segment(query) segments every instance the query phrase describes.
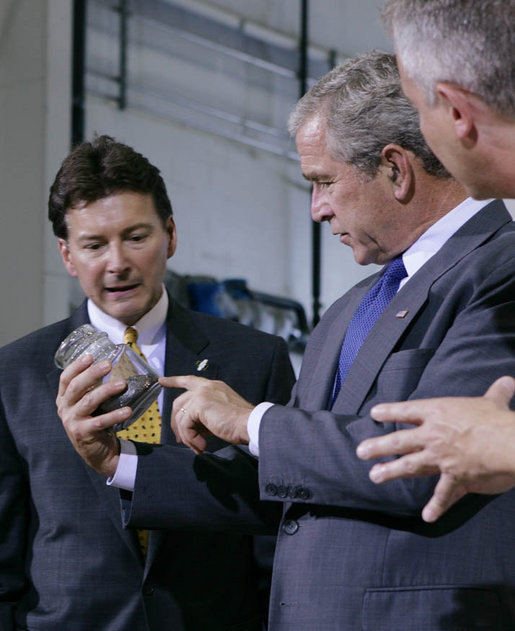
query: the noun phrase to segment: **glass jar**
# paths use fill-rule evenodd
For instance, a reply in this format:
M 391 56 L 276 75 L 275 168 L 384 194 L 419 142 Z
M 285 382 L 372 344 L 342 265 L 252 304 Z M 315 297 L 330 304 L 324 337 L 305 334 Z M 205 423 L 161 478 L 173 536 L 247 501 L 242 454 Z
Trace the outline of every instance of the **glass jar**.
M 92 355 L 95 363 L 106 359 L 112 363 L 112 369 L 104 378 L 101 383 L 122 378 L 128 383 L 125 390 L 103 402 L 93 414 L 96 415 L 109 412 L 128 405 L 132 408 L 132 416 L 122 423 L 113 426 L 116 431 L 126 428 L 144 413 L 161 392 L 161 386 L 158 382 L 158 376 L 148 363 L 129 346 L 125 344 L 116 345 L 110 340 L 105 332 L 97 330 L 91 324 L 85 324 L 72 331 L 61 343 L 55 355 L 55 363 L 59 369 L 63 369 L 84 354 Z

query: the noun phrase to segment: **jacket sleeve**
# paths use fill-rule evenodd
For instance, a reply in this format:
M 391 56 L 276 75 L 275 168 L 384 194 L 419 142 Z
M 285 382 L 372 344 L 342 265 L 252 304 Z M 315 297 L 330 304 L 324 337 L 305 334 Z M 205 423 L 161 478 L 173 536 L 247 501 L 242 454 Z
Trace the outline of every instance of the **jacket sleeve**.
M 280 516 L 281 506 L 274 503 L 260 501 L 257 480 L 257 461 L 246 448 L 228 447 L 213 454 L 206 453 L 198 456 L 188 449 L 166 445 L 148 445 L 137 442 L 138 458 L 138 471 L 134 493 L 121 492 L 123 526 L 161 529 L 237 532 L 244 534 L 275 534 Z

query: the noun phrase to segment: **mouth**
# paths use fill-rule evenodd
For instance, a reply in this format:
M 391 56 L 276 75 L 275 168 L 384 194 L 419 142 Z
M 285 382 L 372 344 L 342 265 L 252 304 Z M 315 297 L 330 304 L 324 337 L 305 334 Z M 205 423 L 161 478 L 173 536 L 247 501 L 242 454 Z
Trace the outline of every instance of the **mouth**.
M 137 289 L 141 285 L 138 283 L 127 285 L 121 285 L 109 287 L 105 287 L 104 290 L 109 294 L 114 296 L 118 296 L 125 295 Z

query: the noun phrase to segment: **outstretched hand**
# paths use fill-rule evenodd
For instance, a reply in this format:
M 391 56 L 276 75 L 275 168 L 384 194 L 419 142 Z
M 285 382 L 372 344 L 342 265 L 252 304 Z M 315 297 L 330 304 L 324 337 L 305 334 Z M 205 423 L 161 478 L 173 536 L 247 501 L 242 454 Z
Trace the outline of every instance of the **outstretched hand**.
M 420 400 L 378 405 L 372 409 L 371 416 L 378 421 L 416 424 L 416 429 L 400 430 L 386 435 L 365 440 L 357 447 L 357 455 L 364 460 L 400 454 L 405 454 L 399 459 L 374 465 L 369 474 L 373 482 L 380 483 L 397 478 L 441 474 L 432 497 L 423 510 L 422 517 L 426 522 L 434 522 L 451 506 L 468 492 L 495 494 L 504 492 L 515 486 L 515 413 L 509 410 L 509 404 L 515 393 L 515 380 L 510 377 L 503 377 L 494 382 L 482 398 L 447 398 Z
M 203 452 L 206 448 L 206 441 L 204 437 L 213 434 L 228 442 L 238 444 L 245 444 L 249 442 L 249 437 L 247 431 L 247 420 L 254 406 L 245 400 L 227 385 L 222 382 L 194 376 L 179 376 L 175 377 L 163 377 L 158 380 L 162 386 L 187 390 L 174 400 L 172 413 L 171 426 L 179 443 L 184 443 L 197 453 Z
M 91 416 L 102 402 L 124 390 L 127 383 L 123 380 L 101 382 L 111 369 L 111 365 L 108 361 L 95 363 L 90 355 L 85 355 L 68 366 L 61 374 L 56 402 L 59 414 L 66 432 L 75 449 L 87 464 L 104 476 L 114 476 L 118 462 L 120 449 L 119 442 L 111 427 L 128 419 L 131 414 L 131 409 L 126 407 L 104 414 L 96 416 Z

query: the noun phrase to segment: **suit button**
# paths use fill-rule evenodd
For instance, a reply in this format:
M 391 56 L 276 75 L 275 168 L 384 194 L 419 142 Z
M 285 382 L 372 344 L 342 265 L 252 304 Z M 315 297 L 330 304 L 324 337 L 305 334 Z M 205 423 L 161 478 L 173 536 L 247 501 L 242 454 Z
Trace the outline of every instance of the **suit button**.
M 145 596 L 149 596 L 153 595 L 154 592 L 156 587 L 154 583 L 149 583 L 143 586 L 143 592 Z
M 298 487 L 295 494 L 296 498 L 303 500 L 307 500 L 311 498 L 312 494 L 312 493 L 309 489 L 302 487 Z
M 296 533 L 299 528 L 299 525 L 297 521 L 292 519 L 288 519 L 283 522 L 282 527 L 283 532 L 288 535 L 292 535 Z
M 282 485 L 281 485 L 277 487 L 277 496 L 281 498 L 285 498 L 289 496 L 288 495 L 290 487 L 286 487 Z
M 272 483 L 268 483 L 265 487 L 265 493 L 269 495 L 276 496 L 278 492 L 278 487 L 274 484 Z

